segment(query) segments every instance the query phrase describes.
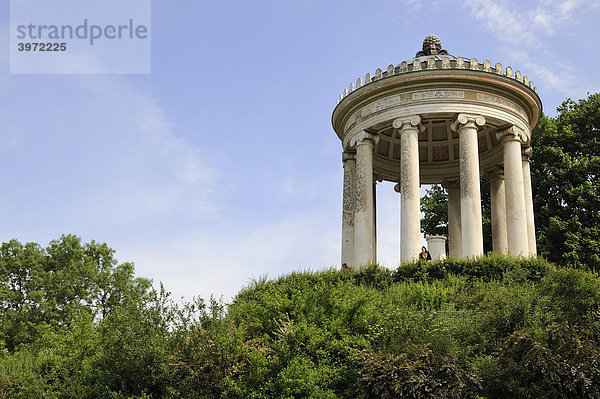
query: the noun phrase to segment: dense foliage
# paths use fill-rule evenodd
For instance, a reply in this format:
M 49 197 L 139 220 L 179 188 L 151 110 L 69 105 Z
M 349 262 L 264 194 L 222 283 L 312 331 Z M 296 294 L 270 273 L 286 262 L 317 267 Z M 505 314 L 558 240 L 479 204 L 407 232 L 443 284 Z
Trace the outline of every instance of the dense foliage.
M 448 195 L 444 188 L 440 185 L 436 184 L 427 189 L 426 194 L 421 198 L 420 205 L 420 209 L 423 214 L 421 221 L 421 230 L 427 236 L 431 236 L 440 235 L 448 237 Z
M 558 116 L 550 118 L 543 115 L 532 133 L 532 143 L 533 153 L 531 169 L 538 254 L 559 265 L 600 270 L 600 94 L 592 94 L 586 99 L 575 102 L 567 99 L 558 109 Z M 447 234 L 447 198 L 442 186 L 434 185 L 427 192 L 421 202 L 421 211 L 425 214 L 421 230 L 427 235 Z M 486 180 L 482 180 L 482 204 L 484 239 L 484 248 L 486 252 L 491 250 L 491 229 L 489 185 Z
M 421 198 L 420 205 L 420 209 L 423 215 L 421 222 L 421 231 L 426 236 L 440 235 L 448 237 L 448 196 L 444 188 L 440 185 L 435 184 L 426 190 L 425 195 Z M 492 251 L 491 201 L 490 185 L 488 180 L 482 178 L 480 182 L 481 192 L 482 225 L 484 254 Z
M 450 259 L 429 263 L 407 263 L 392 271 L 375 265 L 358 270 L 295 272 L 274 280 L 257 279 L 241 290 L 229 306 L 212 299 L 208 305 L 200 300 L 177 307 L 163 290 L 154 290 L 148 280 L 135 278 L 131 264 L 116 265 L 112 251 L 104 244 L 82 244 L 77 237 L 65 236 L 43 249 L 35 244 L 6 243 L 0 256 L 1 287 L 0 398 L 476 398 L 600 397 L 600 278 L 593 272 L 555 267 L 540 258 L 526 259 L 492 256 L 470 261 Z
M 600 270 L 600 98 L 600 94 L 592 94 L 586 99 L 575 102 L 567 99 L 558 109 L 558 115 L 554 118 L 542 117 L 532 135 L 532 146 L 535 154 L 532 160 L 532 175 L 536 228 L 539 239 L 539 253 L 556 263 L 576 267 L 586 266 L 596 270 Z

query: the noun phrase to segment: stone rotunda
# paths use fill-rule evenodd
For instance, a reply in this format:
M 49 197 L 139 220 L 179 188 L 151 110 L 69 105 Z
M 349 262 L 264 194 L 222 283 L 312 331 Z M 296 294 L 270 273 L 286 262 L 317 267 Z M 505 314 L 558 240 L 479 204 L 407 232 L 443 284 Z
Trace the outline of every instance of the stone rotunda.
M 376 261 L 375 185 L 377 181 L 396 182 L 401 198 L 401 236 L 400 251 L 402 261 L 416 260 L 420 249 L 420 184 L 442 184 L 448 192 L 449 253 L 457 257 L 467 258 L 483 255 L 483 244 L 480 178 L 490 179 L 493 251 L 527 256 L 536 254 L 536 245 L 530 172 L 531 132 L 541 115 L 542 103 L 532 82 L 518 71 L 485 61 L 481 64 L 474 58 L 454 57 L 442 48 L 439 38 L 431 34 L 423 41 L 423 50 L 418 52 L 415 58 L 365 76 L 349 86 L 341 95 L 332 117 L 333 128 L 342 142 L 344 175 L 342 241 L 342 263 L 357 266 Z

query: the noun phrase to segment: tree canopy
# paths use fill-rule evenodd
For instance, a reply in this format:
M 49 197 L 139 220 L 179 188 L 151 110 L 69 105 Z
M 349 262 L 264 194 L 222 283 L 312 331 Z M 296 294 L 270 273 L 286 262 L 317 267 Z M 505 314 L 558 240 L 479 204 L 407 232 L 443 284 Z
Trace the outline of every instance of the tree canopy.
M 248 283 L 228 306 L 213 299 L 207 306 L 201 299 L 177 305 L 162 288 L 154 290 L 149 280 L 135 277 L 132 263 L 118 264 L 107 244 L 83 243 L 76 236 L 63 236 L 45 248 L 33 243 L 23 245 L 14 240 L 1 246 L 2 304 L 0 311 L 0 399 L 82 398 L 148 399 L 153 398 L 475 398 L 599 397 L 600 385 L 598 338 L 600 334 L 600 280 L 595 272 L 558 268 L 541 258 L 520 259 L 495 255 L 473 260 L 447 259 L 441 262 L 405 263 L 393 271 L 373 264 L 358 270 L 333 270 L 294 272 L 274 280 L 261 278 Z
M 538 238 L 538 253 L 559 264 L 577 267 L 589 267 L 595 270 L 600 270 L 600 94 L 594 94 L 577 102 L 567 99 L 558 109 L 558 114 L 555 118 L 542 117 L 533 132 L 532 143 L 534 154 L 532 161 L 532 183 L 533 187 L 536 231 Z
M 114 250 L 107 245 L 94 242 L 83 244 L 78 236 L 66 235 L 54 241 L 45 249 L 35 243 L 22 244 L 15 239 L 0 245 L 0 313 L 2 321 L 0 325 L 0 341 L 8 350 L 13 350 L 20 345 L 32 342 L 43 326 L 57 330 L 71 328 L 81 317 L 89 317 L 94 320 L 102 320 L 117 307 L 127 300 L 140 295 L 150 288 L 150 280 L 135 277 L 133 265 L 129 263 L 118 264 L 114 257 Z

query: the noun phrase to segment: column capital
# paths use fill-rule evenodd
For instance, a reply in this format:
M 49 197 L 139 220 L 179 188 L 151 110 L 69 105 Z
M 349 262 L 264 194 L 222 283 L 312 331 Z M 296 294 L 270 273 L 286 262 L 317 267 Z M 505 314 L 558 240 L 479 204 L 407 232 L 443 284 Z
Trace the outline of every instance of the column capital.
M 350 143 L 350 147 L 354 147 L 361 144 L 370 144 L 374 146 L 375 145 L 379 142 L 379 135 L 377 134 L 372 133 L 364 131 L 362 131 L 355 136 L 351 138 Z
M 406 116 L 400 117 L 393 121 L 393 127 L 402 131 L 409 129 L 417 129 L 421 131 L 424 128 L 421 124 L 421 119 L 420 115 L 410 115 Z
M 342 152 L 342 162 L 344 163 L 347 161 L 355 161 L 356 159 L 356 152 L 353 150 L 347 150 Z
M 456 118 L 451 124 L 450 126 L 453 131 L 459 131 L 465 127 L 470 127 L 475 128 L 478 126 L 484 126 L 486 122 L 484 117 L 480 115 L 459 114 Z
M 514 141 L 518 141 L 524 144 L 527 140 L 525 133 L 519 128 L 514 125 L 504 129 L 499 129 L 496 134 L 497 139 L 501 142 Z
M 459 190 L 460 188 L 460 181 L 458 180 L 444 180 L 441 184 L 444 189 L 449 190 Z
M 494 167 L 493 168 L 486 171 L 485 176 L 487 179 L 491 181 L 496 180 L 504 180 L 504 168 L 500 165 L 498 165 Z
M 530 147 L 525 147 L 523 148 L 522 149 L 522 160 L 525 162 L 530 162 L 530 159 L 532 155 L 532 148 Z

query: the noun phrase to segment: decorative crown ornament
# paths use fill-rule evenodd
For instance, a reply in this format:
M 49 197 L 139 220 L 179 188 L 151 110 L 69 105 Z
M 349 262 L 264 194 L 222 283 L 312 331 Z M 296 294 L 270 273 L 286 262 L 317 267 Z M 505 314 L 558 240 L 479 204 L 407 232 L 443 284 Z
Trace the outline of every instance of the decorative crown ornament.
M 435 55 L 448 55 L 448 50 L 442 49 L 441 40 L 434 34 L 430 34 L 425 38 L 423 42 L 422 51 L 417 52 L 416 57 Z

